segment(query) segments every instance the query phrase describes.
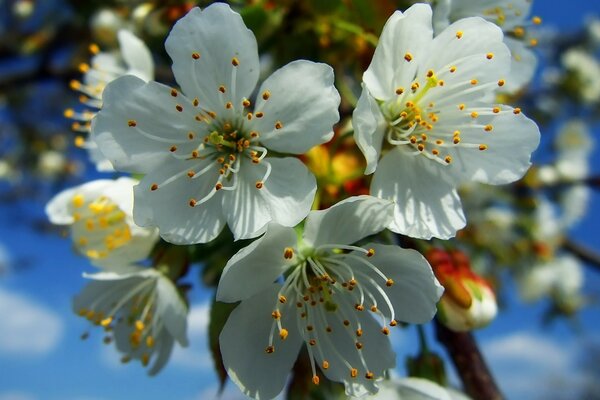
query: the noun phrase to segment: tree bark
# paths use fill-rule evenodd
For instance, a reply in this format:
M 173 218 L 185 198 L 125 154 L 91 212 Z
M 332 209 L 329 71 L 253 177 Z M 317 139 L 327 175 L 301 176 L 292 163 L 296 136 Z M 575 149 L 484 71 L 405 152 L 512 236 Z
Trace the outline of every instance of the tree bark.
M 470 332 L 455 332 L 449 329 L 436 320 L 436 335 L 437 339 L 446 349 L 453 363 L 464 386 L 464 390 L 469 396 L 475 400 L 501 400 L 503 397 L 480 351 L 474 338 Z

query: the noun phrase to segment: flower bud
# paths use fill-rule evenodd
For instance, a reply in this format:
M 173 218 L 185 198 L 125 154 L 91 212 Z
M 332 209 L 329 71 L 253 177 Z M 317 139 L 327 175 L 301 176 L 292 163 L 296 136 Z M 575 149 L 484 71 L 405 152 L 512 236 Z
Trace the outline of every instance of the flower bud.
M 447 252 L 439 249 L 431 249 L 426 256 L 431 264 L 437 278 L 444 287 L 445 291 L 438 305 L 438 320 L 449 328 L 455 331 L 468 331 L 486 326 L 497 314 L 497 305 L 495 295 L 488 282 L 473 272 L 470 267 L 470 261 L 467 255 L 460 251 Z

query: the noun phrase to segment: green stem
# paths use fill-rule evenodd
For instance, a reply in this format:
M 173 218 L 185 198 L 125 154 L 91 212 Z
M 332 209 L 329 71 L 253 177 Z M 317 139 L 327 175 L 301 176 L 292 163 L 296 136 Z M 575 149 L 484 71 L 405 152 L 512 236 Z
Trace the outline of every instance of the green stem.
M 427 340 L 425 332 L 423 325 L 416 325 L 417 330 L 418 334 L 420 347 L 421 351 L 421 354 L 427 354 L 431 351 L 429 351 L 429 347 L 427 343 Z
M 337 28 L 354 34 L 362 38 L 369 43 L 375 47 L 378 43 L 378 37 L 371 33 L 365 32 L 363 28 L 357 25 L 347 21 L 339 20 L 334 20 L 333 23 Z

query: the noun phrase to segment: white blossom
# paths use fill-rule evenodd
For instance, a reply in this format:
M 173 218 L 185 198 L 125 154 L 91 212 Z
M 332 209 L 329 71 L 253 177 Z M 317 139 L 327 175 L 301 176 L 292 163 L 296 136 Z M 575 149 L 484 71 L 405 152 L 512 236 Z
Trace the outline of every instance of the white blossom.
M 600 101 L 600 62 L 586 51 L 578 48 L 571 48 L 562 54 L 561 61 L 566 70 L 574 74 L 577 80 L 577 92 L 584 103 L 592 104 Z
M 324 211 L 313 211 L 307 216 L 302 237 L 298 237 L 294 229 L 270 223 L 265 235 L 234 255 L 227 264 L 218 286 L 217 300 L 227 302 L 242 301 L 230 316 L 220 335 L 220 345 L 224 363 L 229 375 L 245 394 L 258 399 L 274 398 L 283 388 L 288 374 L 304 343 L 308 352 L 315 384 L 319 383 L 318 366 L 322 374 L 331 380 L 344 383 L 348 395 L 357 396 L 378 391 L 376 383 L 387 369 L 395 367 L 395 357 L 387 336 L 398 321 L 421 323 L 429 321 L 435 313 L 436 304 L 443 291 L 426 260 L 418 252 L 391 245 L 372 243 L 361 246 L 351 245 L 359 240 L 382 231 L 392 215 L 393 205 L 389 202 L 368 196 L 350 197 Z
M 182 346 L 187 346 L 188 342 L 186 334 L 187 324 L 187 306 L 172 281 L 156 269 L 143 268 L 132 266 L 126 266 L 114 271 L 83 275 L 92 280 L 73 301 L 74 311 L 94 324 L 105 329 L 105 343 L 115 342 L 117 349 L 124 354 L 121 360 L 124 364 L 133 359 L 139 360 L 145 367 L 152 363 L 149 371 L 150 376 L 158 373 L 169 359 L 175 340 Z
M 523 115 L 520 109 L 494 103 L 487 99 L 506 82 L 504 78 L 510 67 L 510 53 L 502 41 L 503 35 L 498 27 L 479 18 L 461 19 L 448 27 L 434 38 L 431 25 L 431 8 L 424 4 L 416 4 L 403 13 L 398 11 L 391 16 L 384 27 L 371 64 L 363 76 L 363 91 L 353 115 L 356 141 L 367 161 L 366 174 L 375 173 L 371 185 L 371 194 L 380 198 L 393 199 L 396 204 L 394 219 L 389 227 L 392 231 L 420 238 L 450 238 L 466 224 L 456 187 L 470 181 L 492 184 L 505 184 L 519 179 L 529 167 L 531 153 L 539 144 L 539 131 L 535 123 Z
M 142 260 L 148 257 L 158 238 L 158 233 L 156 229 L 139 227 L 133 221 L 133 186 L 138 182 L 131 178 L 123 177 L 116 180 L 95 180 L 73 188 L 62 191 L 50 200 L 46 207 L 46 213 L 53 224 L 70 226 L 70 232 L 75 249 L 81 254 L 89 258 L 94 265 L 107 269 L 120 265 Z
M 182 92 L 155 82 L 146 83 L 132 76 L 121 77 L 105 89 L 103 109 L 93 121 L 93 134 L 101 149 L 118 170 L 146 174 L 135 190 L 135 221 L 143 226 L 158 226 L 163 239 L 175 243 L 202 243 L 214 239 L 227 223 L 236 239 L 255 237 L 272 221 L 293 227 L 304 218 L 310 209 L 316 189 L 315 178 L 296 157 L 273 157 L 271 152 L 302 154 L 313 146 L 329 141 L 333 135 L 332 126 L 339 120 L 338 107 L 341 98 L 333 85 L 333 69 L 326 65 L 302 60 L 293 62 L 276 71 L 259 87 L 254 107 L 249 99 L 255 89 L 259 72 L 259 61 L 255 36 L 245 26 L 240 16 L 224 4 L 216 3 L 203 10 L 194 8 L 174 26 L 166 41 L 166 48 L 173 61 L 173 71 Z

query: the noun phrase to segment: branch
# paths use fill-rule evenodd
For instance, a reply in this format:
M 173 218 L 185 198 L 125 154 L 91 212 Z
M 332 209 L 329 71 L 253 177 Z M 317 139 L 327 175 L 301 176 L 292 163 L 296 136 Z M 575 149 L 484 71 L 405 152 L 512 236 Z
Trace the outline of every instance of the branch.
M 491 374 L 472 334 L 468 332 L 455 332 L 442 325 L 439 321 L 435 320 L 436 332 L 436 338 L 446 349 L 463 383 L 465 392 L 473 399 L 490 400 L 499 400 L 503 398 L 501 393 Z
M 587 264 L 597 270 L 600 270 L 600 254 L 599 254 L 593 250 L 588 248 L 569 239 L 565 239 L 563 244 L 563 248 L 568 251 Z

